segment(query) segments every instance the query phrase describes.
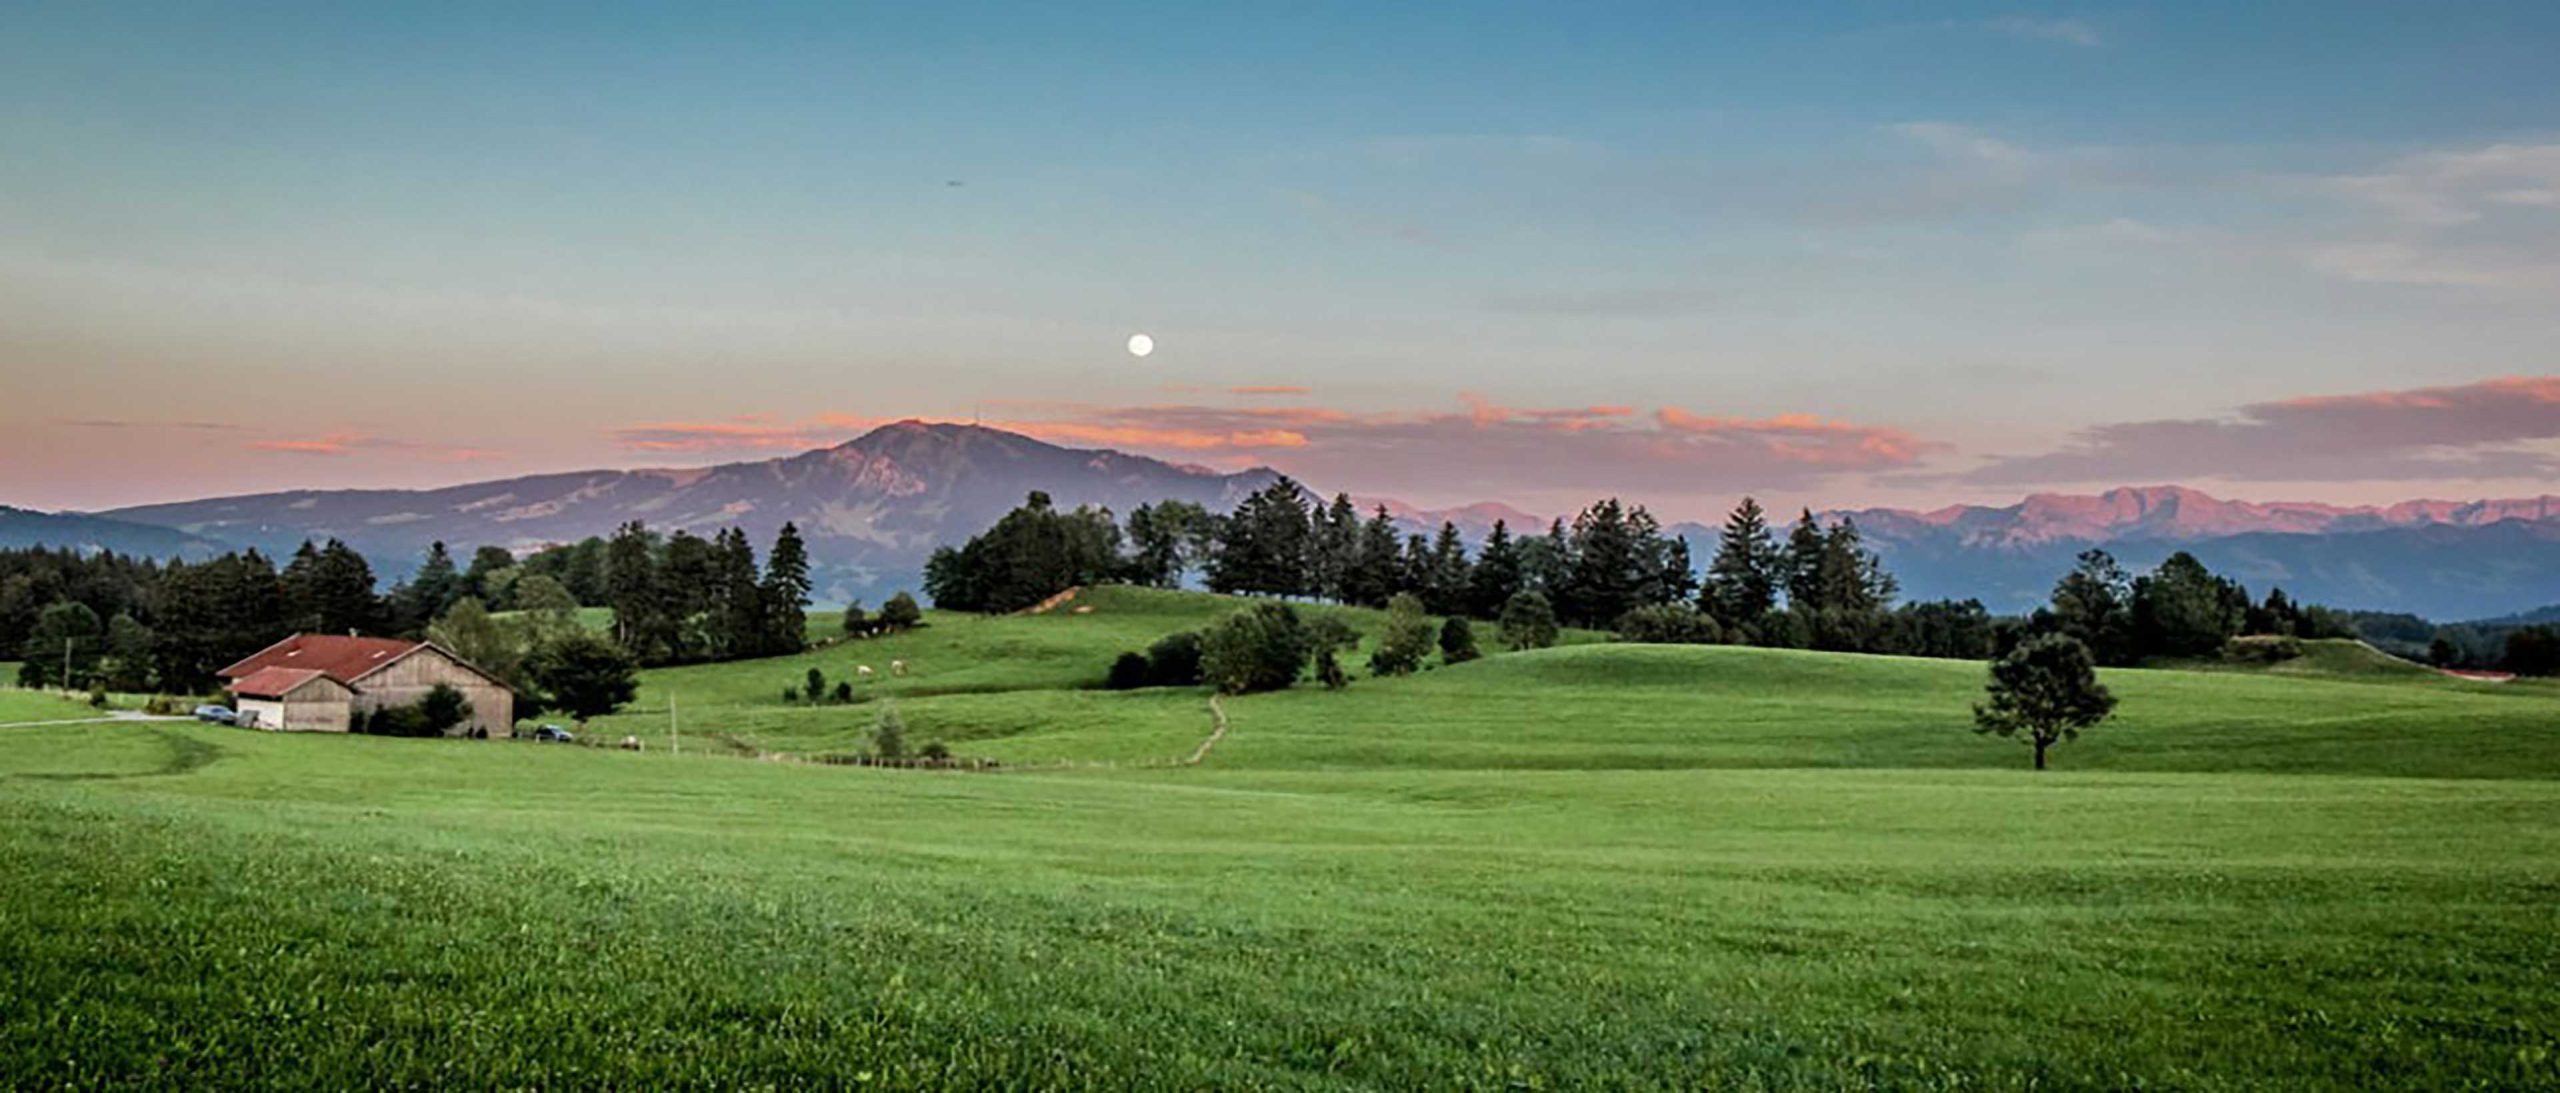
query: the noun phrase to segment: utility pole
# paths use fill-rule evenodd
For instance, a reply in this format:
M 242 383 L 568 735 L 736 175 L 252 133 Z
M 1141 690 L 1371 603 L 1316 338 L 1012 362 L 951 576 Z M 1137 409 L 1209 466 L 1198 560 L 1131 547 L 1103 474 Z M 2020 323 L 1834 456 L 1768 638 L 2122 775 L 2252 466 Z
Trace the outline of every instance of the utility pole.
M 678 735 L 678 716 L 676 695 L 671 691 L 669 695 L 670 735 L 670 752 L 674 755 L 680 755 L 680 739 Z

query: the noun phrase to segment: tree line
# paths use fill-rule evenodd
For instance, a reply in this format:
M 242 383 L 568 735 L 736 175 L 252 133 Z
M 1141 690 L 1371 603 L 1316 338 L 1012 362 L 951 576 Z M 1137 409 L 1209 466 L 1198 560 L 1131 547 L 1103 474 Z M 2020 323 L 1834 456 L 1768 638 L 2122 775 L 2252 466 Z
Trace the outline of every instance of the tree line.
M 707 539 L 682 531 L 662 537 L 634 522 L 612 538 L 548 547 L 519 559 L 503 547 L 480 546 L 463 566 L 442 542 L 433 544 L 414 575 L 385 591 L 365 556 L 338 539 L 305 543 L 281 566 L 254 548 L 192 563 L 41 547 L 0 551 L 0 651 L 21 657 L 21 685 L 140 692 L 201 693 L 215 685 L 217 671 L 296 632 L 435 639 L 529 695 L 593 689 L 580 679 L 621 660 L 667 663 L 774 655 L 803 648 L 810 586 L 808 555 L 795 527 L 785 524 L 761 567 L 743 532 L 731 527 Z M 575 617 L 580 606 L 611 606 L 617 618 L 612 638 L 587 634 Z M 536 669 L 554 667 L 550 689 Z M 609 648 L 589 648 L 590 635 Z

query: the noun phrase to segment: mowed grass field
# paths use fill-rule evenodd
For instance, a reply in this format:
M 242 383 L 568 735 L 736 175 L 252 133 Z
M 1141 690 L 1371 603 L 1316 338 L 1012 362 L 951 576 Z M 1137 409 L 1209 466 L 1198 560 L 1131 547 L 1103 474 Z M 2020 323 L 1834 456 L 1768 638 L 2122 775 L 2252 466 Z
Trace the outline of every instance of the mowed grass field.
M 1110 655 L 1227 606 L 1171 595 L 1154 623 L 1092 615 L 955 621 L 905 637 L 919 671 L 890 690 L 910 735 L 1012 764 L 997 773 L 894 771 L 740 759 L 713 732 L 779 753 L 856 749 L 882 705 L 779 707 L 795 659 L 651 673 L 704 713 L 683 755 L 509 743 L 270 735 L 183 723 L 15 728 L 0 733 L 0 1078 L 18 1088 L 60 1085 L 1503 1088 L 2534 1088 L 2560 1082 L 2560 691 L 2380 673 L 2111 672 L 2124 716 L 2056 752 L 2056 772 L 2028 772 L 2023 748 L 1967 731 L 1980 665 L 1729 649 L 1585 646 L 1506 656 L 1402 679 L 1227 700 L 1232 730 L 1200 766 L 1173 766 L 1210 728 L 1202 693 L 1087 691 Z M 597 725 L 592 737 L 661 720 L 656 710 Z M 983 660 L 1020 660 L 1015 687 Z

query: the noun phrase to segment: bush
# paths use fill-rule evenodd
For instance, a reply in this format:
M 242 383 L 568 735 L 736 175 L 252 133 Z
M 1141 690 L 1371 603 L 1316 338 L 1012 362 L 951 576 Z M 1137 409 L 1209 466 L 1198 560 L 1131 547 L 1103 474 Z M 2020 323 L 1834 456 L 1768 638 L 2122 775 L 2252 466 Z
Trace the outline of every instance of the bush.
M 1558 624 L 1552 603 L 1544 594 L 1535 590 L 1524 590 L 1513 595 L 1503 606 L 1499 621 L 1504 643 L 1514 651 L 1554 646 L 1558 634 Z
M 422 727 L 427 735 L 441 735 L 470 719 L 473 711 L 469 702 L 459 690 L 444 684 L 436 684 L 417 705 Z
M 356 714 L 354 731 L 372 735 L 396 737 L 421 737 L 441 734 L 427 729 L 425 717 L 417 705 L 382 707 Z
M 1408 593 L 1399 593 L 1390 599 L 1388 618 L 1379 645 L 1370 658 L 1369 665 L 1372 675 L 1389 676 L 1409 674 L 1419 669 L 1434 645 L 1434 630 L 1418 598 Z
M 1714 644 L 1722 641 L 1723 635 L 1716 621 L 1693 606 L 1684 603 L 1642 605 L 1629 611 L 1618 620 L 1616 629 L 1619 640 L 1634 643 L 1667 644 Z
M 1151 684 L 1150 663 L 1147 655 L 1137 652 L 1122 652 L 1111 664 L 1105 680 L 1105 688 L 1112 690 L 1128 690 L 1147 686 Z
M 842 617 L 842 629 L 845 634 L 856 635 L 868 632 L 872 625 L 870 618 L 858 599 L 847 605 Z
M 1238 611 L 1209 628 L 1200 638 L 1202 676 L 1222 693 L 1235 694 L 1281 689 L 1293 684 L 1309 659 L 1312 643 L 1306 627 L 1290 604 L 1267 600 Z
M 1472 625 L 1467 618 L 1461 615 L 1452 615 L 1445 620 L 1438 635 L 1438 644 L 1444 664 L 1454 665 L 1477 659 L 1481 656 L 1472 631 Z
M 881 759 L 894 760 L 904 757 L 904 724 L 894 705 L 884 708 L 875 725 L 873 733 L 873 753 Z
M 1327 690 L 1340 690 L 1348 685 L 1349 678 L 1340 661 L 1339 652 L 1356 647 L 1360 639 L 1359 633 L 1335 616 L 1327 615 L 1317 619 L 1309 628 L 1310 641 L 1314 651 L 1314 676 Z
M 2232 639 L 2223 646 L 2222 655 L 2224 661 L 2241 664 L 2275 664 L 2299 658 L 2305 653 L 2302 641 L 2290 636 L 2247 636 Z
M 815 665 L 806 671 L 805 684 L 801 691 L 812 705 L 822 702 L 827 692 L 826 680 L 823 671 Z
M 781 696 L 782 702 L 786 704 L 796 704 L 800 698 L 800 689 L 795 686 L 786 686 L 782 689 Z
M 937 764 L 947 763 L 953 758 L 950 749 L 940 740 L 926 742 L 918 751 L 918 758 Z
M 1150 686 L 1195 686 L 1203 681 L 1201 636 L 1195 632 L 1184 631 L 1164 636 L 1151 645 L 1146 656 Z
M 906 591 L 899 591 L 883 604 L 877 619 L 880 628 L 894 632 L 913 628 L 922 622 L 921 610 L 915 599 Z
M 854 700 L 854 690 L 851 681 L 840 681 L 835 684 L 832 694 L 832 701 L 838 704 L 851 704 Z

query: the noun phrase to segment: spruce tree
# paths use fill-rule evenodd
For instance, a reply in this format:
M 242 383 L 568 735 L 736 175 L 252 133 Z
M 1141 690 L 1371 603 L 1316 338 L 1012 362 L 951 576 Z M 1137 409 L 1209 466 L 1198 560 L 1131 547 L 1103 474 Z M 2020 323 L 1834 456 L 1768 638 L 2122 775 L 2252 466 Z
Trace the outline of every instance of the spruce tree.
M 765 628 L 764 652 L 771 654 L 797 652 L 806 645 L 806 612 L 812 588 L 808 554 L 794 523 L 786 522 L 778 533 L 768 560 L 760 598 L 762 622 Z
M 1471 573 L 1463 539 L 1454 523 L 1444 520 L 1433 542 L 1428 575 L 1422 594 L 1428 609 L 1435 614 L 1448 615 L 1462 614 L 1467 608 Z
M 1809 613 L 1820 608 L 1824 598 L 1822 566 L 1826 544 L 1824 533 L 1807 507 L 1790 533 L 1784 552 L 1785 587 L 1790 607 Z
M 1754 624 L 1776 605 L 1785 559 L 1769 528 L 1764 512 L 1754 498 L 1746 497 L 1729 516 L 1720 535 L 1717 552 L 1710 564 L 1701 606 L 1728 626 Z
M 1489 619 L 1497 616 L 1503 605 L 1523 587 L 1523 564 L 1519 548 L 1504 522 L 1497 521 L 1480 550 L 1470 573 L 1466 613 L 1477 618 Z

